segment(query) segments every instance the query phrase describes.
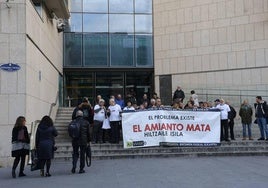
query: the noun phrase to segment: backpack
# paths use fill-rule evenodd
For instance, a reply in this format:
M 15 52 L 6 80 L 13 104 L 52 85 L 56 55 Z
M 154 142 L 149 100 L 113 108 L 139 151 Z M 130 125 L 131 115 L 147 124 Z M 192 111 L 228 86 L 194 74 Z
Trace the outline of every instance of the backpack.
M 77 120 L 73 120 L 73 122 L 72 120 L 68 127 L 68 132 L 70 137 L 74 139 L 75 138 L 79 138 L 80 134 L 80 125 L 78 121 Z

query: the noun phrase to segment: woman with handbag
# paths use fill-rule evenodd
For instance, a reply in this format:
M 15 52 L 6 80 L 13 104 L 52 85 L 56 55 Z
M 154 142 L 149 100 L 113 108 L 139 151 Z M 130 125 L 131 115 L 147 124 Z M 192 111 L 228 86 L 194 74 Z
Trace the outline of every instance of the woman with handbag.
M 23 171 L 24 171 L 25 161 L 26 155 L 30 154 L 29 153 L 29 146 L 30 140 L 27 128 L 25 125 L 26 124 L 26 120 L 25 117 L 21 116 L 19 116 L 16 121 L 16 122 L 12 131 L 12 157 L 16 157 L 15 158 L 12 169 L 12 177 L 15 178 L 16 178 L 16 169 L 20 161 L 20 166 L 19 177 L 21 177 L 26 176 Z
M 51 176 L 50 172 L 51 160 L 54 156 L 55 144 L 55 138 L 58 134 L 57 131 L 54 126 L 53 123 L 52 119 L 48 116 L 44 116 L 38 126 L 36 134 L 36 142 L 37 156 L 38 160 L 40 163 L 40 175 L 49 177 Z M 46 174 L 44 174 L 44 167 L 46 164 Z

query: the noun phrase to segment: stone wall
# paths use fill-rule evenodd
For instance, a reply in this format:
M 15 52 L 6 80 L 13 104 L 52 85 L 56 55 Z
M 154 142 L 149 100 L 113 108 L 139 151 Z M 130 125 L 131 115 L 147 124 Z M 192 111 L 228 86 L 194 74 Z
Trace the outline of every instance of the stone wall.
M 0 129 L 0 165 L 5 166 L 11 164 L 11 132 L 17 117 L 22 115 L 26 117 L 28 130 L 30 131 L 31 122 L 40 119 L 49 113 L 51 104 L 55 102 L 58 90 L 59 77 L 62 73 L 62 33 L 57 33 L 56 20 L 50 18 L 44 8 L 40 17 L 30 0 L 23 0 L 9 1 L 8 6 L 4 0 L 0 0 L 0 64 L 11 63 L 17 64 L 22 68 L 16 72 L 6 72 L 0 69 Z
M 268 0 L 164 0 L 154 0 L 154 31 L 155 65 L 155 76 L 156 90 L 159 94 L 159 75 L 172 75 L 172 86 L 173 92 L 179 84 L 189 92 L 192 89 L 226 89 L 234 89 L 242 91 L 250 91 L 251 95 L 255 96 L 260 91 L 266 91 L 268 87 L 268 19 Z M 263 94 L 268 96 L 267 91 Z

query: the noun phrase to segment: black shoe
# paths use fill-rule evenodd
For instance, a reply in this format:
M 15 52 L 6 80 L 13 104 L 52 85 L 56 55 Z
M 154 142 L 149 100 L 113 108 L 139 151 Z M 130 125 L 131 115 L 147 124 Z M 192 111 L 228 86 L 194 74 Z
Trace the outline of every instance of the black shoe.
M 225 139 L 226 142 L 230 142 L 230 140 L 229 139 Z
M 79 174 L 85 173 L 85 170 L 80 169 L 79 172 Z
M 51 177 L 51 174 L 50 173 L 46 173 L 46 177 Z
M 16 178 L 16 174 L 15 170 L 12 170 L 12 177 L 15 178 Z
M 74 175 L 75 172 L 75 168 L 73 167 L 71 171 Z
M 235 138 L 231 138 L 231 140 L 237 140 Z
M 268 138 L 266 138 L 266 141 L 268 141 Z
M 260 140 L 265 140 L 265 139 L 261 137 L 262 138 L 257 139 Z
M 19 175 L 19 177 L 23 177 L 27 175 L 22 172 L 20 172 Z

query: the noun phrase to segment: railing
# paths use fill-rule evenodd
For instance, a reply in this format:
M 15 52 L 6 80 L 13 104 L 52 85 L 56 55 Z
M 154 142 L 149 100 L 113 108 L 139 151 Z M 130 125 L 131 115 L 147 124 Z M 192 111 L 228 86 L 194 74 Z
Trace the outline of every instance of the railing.
M 255 101 L 256 96 L 261 96 L 264 100 L 268 101 L 268 90 L 246 90 L 226 89 L 211 89 L 197 88 L 199 89 L 194 89 L 196 93 L 198 96 L 199 101 L 206 101 L 214 103 L 215 99 L 222 98 L 226 101 L 228 100 L 232 106 L 236 107 L 236 108 L 240 107 L 241 104 L 246 98 L 249 102 L 252 106 Z M 190 95 L 188 91 L 191 91 L 191 89 L 185 89 L 184 91 L 186 95 L 186 97 L 187 101 L 190 97 Z
M 50 107 L 49 114 L 48 114 L 51 118 L 52 114 L 54 107 L 56 107 L 58 102 L 58 100 L 59 96 L 58 98 L 59 94 L 59 90 L 56 95 L 56 97 L 55 102 L 50 105 Z M 54 118 L 52 117 L 52 119 L 56 119 Z
M 30 154 L 28 158 L 28 163 L 29 165 L 32 164 L 32 160 L 31 155 L 32 150 L 34 150 L 36 146 L 35 140 L 37 128 L 38 128 L 38 124 L 40 123 L 40 120 L 37 120 L 31 123 L 31 127 L 29 135 L 30 139 Z

